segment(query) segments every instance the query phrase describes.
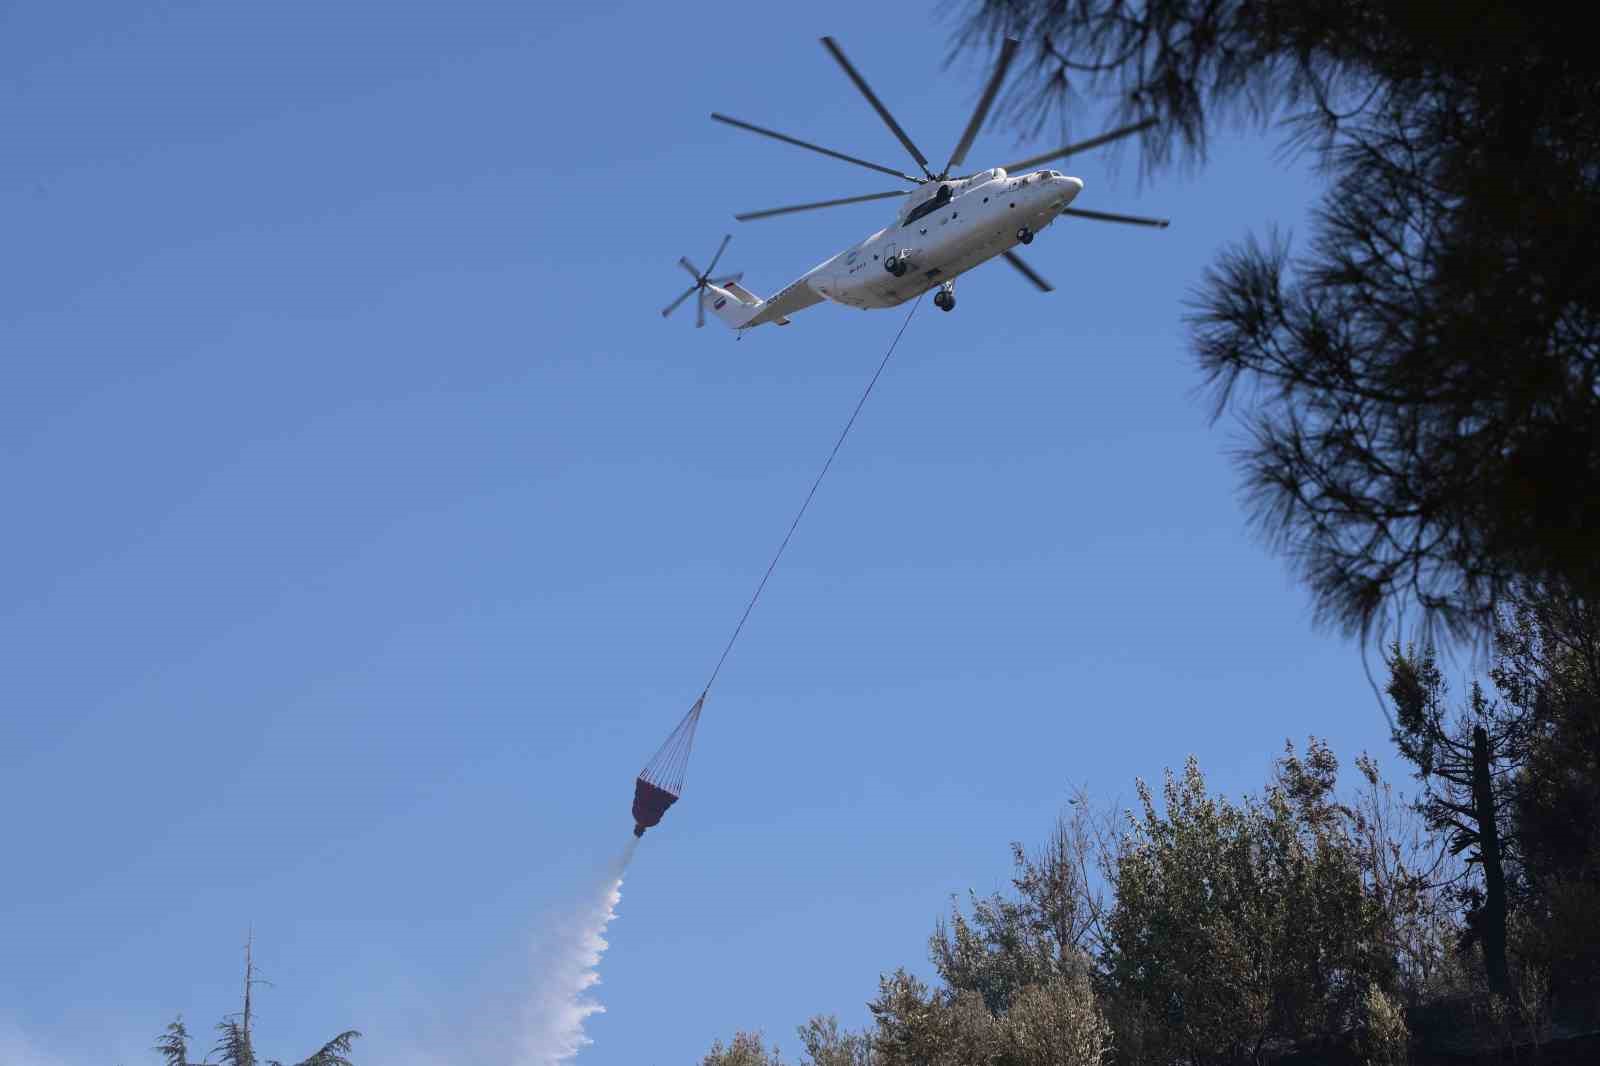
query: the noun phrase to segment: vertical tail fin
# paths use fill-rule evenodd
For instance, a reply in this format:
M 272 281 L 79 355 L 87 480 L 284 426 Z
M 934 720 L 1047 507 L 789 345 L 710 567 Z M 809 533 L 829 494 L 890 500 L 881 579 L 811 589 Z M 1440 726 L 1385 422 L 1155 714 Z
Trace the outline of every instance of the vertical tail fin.
M 707 308 L 729 327 L 736 330 L 741 328 L 761 310 L 765 302 L 730 278 L 720 283 L 708 283 L 702 293 L 701 298 Z

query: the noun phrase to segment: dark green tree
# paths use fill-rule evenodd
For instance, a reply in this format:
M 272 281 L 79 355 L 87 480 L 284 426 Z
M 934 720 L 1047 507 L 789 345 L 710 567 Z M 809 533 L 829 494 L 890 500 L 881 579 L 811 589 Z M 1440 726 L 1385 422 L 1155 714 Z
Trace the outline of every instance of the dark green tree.
M 180 1015 L 168 1025 L 166 1031 L 159 1039 L 154 1049 L 161 1054 L 167 1066 L 187 1066 L 189 1035 Z
M 1390 651 L 1388 694 L 1395 708 L 1394 742 L 1425 788 L 1418 807 L 1432 829 L 1447 836 L 1451 852 L 1480 869 L 1482 884 L 1468 883 L 1462 891 L 1469 931 L 1483 947 L 1486 978 L 1492 992 L 1506 997 L 1511 991 L 1507 954 L 1507 930 L 1510 906 L 1507 875 L 1513 849 L 1504 832 L 1514 793 L 1509 784 L 1525 756 L 1529 722 L 1519 709 L 1488 698 L 1478 684 L 1471 687 L 1467 708 L 1457 715 L 1449 710 L 1444 680 L 1432 650 L 1402 652 L 1396 643 Z
M 226 1018 L 216 1026 L 219 1037 L 210 1054 L 218 1056 L 218 1066 L 258 1066 L 253 1040 L 253 987 L 259 982 L 253 965 L 252 944 L 247 942 L 242 1011 L 237 1016 Z M 360 1037 L 360 1031 L 349 1029 L 335 1036 L 310 1056 L 298 1062 L 294 1066 L 354 1066 L 350 1059 L 354 1040 Z M 169 1024 L 154 1049 L 162 1054 L 167 1066 L 189 1066 L 188 1053 L 190 1036 L 180 1017 Z M 267 1066 L 285 1066 L 278 1060 L 267 1060 Z
M 1553 590 L 1518 604 L 1505 620 L 1497 643 L 1497 662 L 1490 674 L 1503 700 L 1518 709 L 1529 723 L 1525 759 L 1513 783 L 1511 817 L 1519 850 L 1530 941 L 1521 946 L 1536 964 L 1546 967 L 1558 991 L 1567 992 L 1600 977 L 1600 612 L 1591 604 Z
M 1288 119 L 1286 147 L 1313 151 L 1328 184 L 1306 243 L 1245 241 L 1223 254 L 1196 291 L 1191 343 L 1217 394 L 1217 415 L 1238 400 L 1251 433 L 1238 458 L 1259 524 L 1310 585 L 1320 620 L 1363 635 L 1390 611 L 1412 604 L 1455 637 L 1489 638 L 1498 607 L 1520 587 L 1563 580 L 1593 602 L 1600 594 L 1600 326 L 1600 89 L 1579 9 L 1496 0 L 1282 0 L 969 0 L 956 51 L 991 47 L 1000 36 L 1019 37 L 1026 48 L 1006 99 L 1014 117 L 1035 125 L 1055 114 L 1076 115 L 1085 96 L 1110 96 L 1118 121 L 1157 118 L 1140 136 L 1146 172 L 1180 159 L 1203 164 L 1208 141 L 1222 121 Z

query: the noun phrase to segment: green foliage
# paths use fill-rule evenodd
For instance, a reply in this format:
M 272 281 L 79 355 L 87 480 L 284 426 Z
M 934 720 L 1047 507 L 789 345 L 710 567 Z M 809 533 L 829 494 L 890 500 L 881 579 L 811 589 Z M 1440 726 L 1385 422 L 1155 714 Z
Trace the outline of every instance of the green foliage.
M 1408 1061 L 1410 1036 L 1401 1007 L 1384 994 L 1379 986 L 1372 984 L 1362 998 L 1362 1012 L 1358 1040 L 1358 1045 L 1362 1060 L 1368 1066 L 1405 1066 Z
M 254 985 L 259 983 L 247 947 L 243 1010 L 238 1016 L 226 1018 L 217 1024 L 218 1039 L 210 1054 L 219 1056 L 217 1066 L 257 1066 L 252 1025 L 251 994 Z M 294 1066 L 354 1066 L 350 1057 L 354 1041 L 362 1035 L 359 1031 L 352 1029 L 339 1033 L 306 1059 Z M 165 1059 L 165 1066 L 187 1066 L 189 1035 L 180 1016 L 169 1025 L 154 1047 Z M 277 1060 L 267 1060 L 266 1066 L 284 1066 Z
M 1450 851 L 1481 870 L 1481 883 L 1469 882 L 1460 890 L 1471 937 L 1483 945 L 1487 980 L 1492 990 L 1503 996 L 1510 992 L 1506 942 L 1510 908 L 1507 877 L 1515 872 L 1516 835 L 1506 836 L 1505 823 L 1513 796 L 1504 783 L 1526 757 L 1530 720 L 1519 708 L 1488 699 L 1480 685 L 1473 684 L 1467 709 L 1451 717 L 1446 707 L 1444 682 L 1431 649 L 1402 652 L 1397 643 L 1391 647 L 1388 693 L 1397 712 L 1393 737 L 1401 755 L 1413 764 L 1425 790 L 1418 807 L 1432 829 L 1447 836 Z
M 218 1055 L 220 1066 L 254 1066 L 257 1062 L 253 1046 L 253 1033 L 240 1020 L 226 1019 L 216 1026 L 220 1036 L 211 1054 Z M 352 1029 L 338 1034 L 309 1057 L 294 1066 L 354 1066 L 350 1058 L 354 1040 L 362 1036 L 359 1031 Z M 280 1060 L 267 1060 L 267 1066 L 283 1066 Z
M 1056 969 L 1052 946 L 1033 932 L 1031 904 L 1004 899 L 997 895 L 987 898 L 971 897 L 972 915 L 970 920 L 955 907 L 948 922 L 941 920 L 930 942 L 931 954 L 940 976 L 952 990 L 976 993 L 991 1014 L 1003 1014 L 1022 991 L 1048 979 Z
M 329 1041 L 311 1056 L 295 1066 L 354 1066 L 348 1056 L 352 1050 L 353 1041 L 361 1035 L 357 1030 L 346 1030 Z M 283 1066 L 276 1060 L 270 1060 L 270 1066 Z
M 1349 795 L 1338 791 L 1339 760 L 1314 736 L 1301 751 L 1288 744 L 1263 792 L 1236 802 L 1210 792 L 1192 757 L 1180 775 L 1167 772 L 1160 800 L 1140 782 L 1138 810 L 1124 814 L 1114 835 L 1090 822 L 1081 798 L 1037 854 L 1013 845 L 1013 894 L 977 897 L 939 921 L 928 947 L 942 983 L 931 985 L 903 969 L 881 975 L 868 1032 L 843 1031 L 834 1017 L 815 1017 L 799 1030 L 805 1066 L 1207 1066 L 1258 1066 L 1292 1050 L 1343 1060 L 1352 1049 L 1368 1066 L 1402 1066 L 1410 1052 L 1466 1052 L 1548 1034 L 1565 934 L 1583 946 L 1600 931 L 1600 890 L 1584 879 L 1546 880 L 1549 890 L 1516 916 L 1509 993 L 1490 990 L 1481 945 L 1460 951 L 1459 904 L 1449 888 L 1466 867 L 1427 802 L 1409 803 L 1382 780 L 1371 757 L 1356 758 L 1361 781 Z M 1437 775 L 1453 758 L 1440 674 L 1430 659 L 1407 657 L 1392 689 L 1416 740 L 1412 750 Z M 741 1033 L 731 1045 L 715 1044 L 707 1066 L 781 1066 L 757 1035 Z M 1558 721 L 1543 669 L 1515 683 L 1542 700 L 1535 724 Z M 1499 679 L 1497 714 L 1513 712 L 1528 701 Z M 1098 873 L 1112 891 L 1109 908 L 1092 886 Z
M 1263 792 L 1237 803 L 1209 793 L 1198 764 L 1190 758 L 1181 775 L 1167 774 L 1160 803 L 1141 782 L 1138 809 L 1111 823 L 1091 819 L 1082 796 L 1036 854 L 1013 844 L 1013 894 L 977 897 L 939 922 L 928 946 L 942 983 L 931 985 L 902 968 L 881 975 L 868 1033 L 849 1033 L 832 1017 L 814 1017 L 800 1029 L 804 1066 L 1137 1066 L 1260 1064 L 1293 1048 L 1355 1047 L 1373 1066 L 1403 1063 L 1410 1038 L 1405 1008 L 1467 993 L 1461 1003 L 1491 1004 L 1480 975 L 1475 985 L 1455 951 L 1454 903 L 1441 886 L 1460 868 L 1415 808 L 1394 795 L 1368 756 L 1356 759 L 1361 783 L 1348 798 L 1338 793 L 1339 760 L 1314 736 L 1301 751 L 1289 744 Z M 774 1066 L 778 1057 L 746 1033 L 731 1046 L 715 1045 L 712 1066 Z M 1428 1031 L 1454 1034 L 1471 1021 L 1434 1015 Z M 1114 893 L 1108 907 L 1092 885 L 1103 875 Z
M 1081 973 L 1073 976 L 1052 975 L 1043 982 L 1029 986 L 1018 995 L 1004 1021 L 1003 1038 L 1007 1053 L 1006 1062 L 1015 1066 L 1099 1066 L 1110 1049 L 1112 1030 L 1099 1006 L 1088 975 Z
M 1448 833 L 1455 853 L 1480 846 L 1480 828 L 1469 824 L 1476 816 L 1472 798 L 1473 731 L 1482 728 L 1488 736 L 1493 773 L 1497 776 L 1516 769 L 1526 756 L 1531 719 L 1521 706 L 1487 697 L 1481 685 L 1471 685 L 1466 707 L 1453 713 L 1447 700 L 1447 688 L 1433 648 L 1402 650 L 1396 642 L 1390 645 L 1388 694 L 1395 711 L 1394 741 L 1401 755 L 1416 767 L 1416 776 L 1424 785 L 1423 809 L 1433 829 Z M 1504 790 L 1494 798 L 1497 812 L 1510 807 L 1510 793 Z
M 1129 818 L 1129 842 L 1115 870 L 1116 903 L 1110 919 L 1109 980 L 1149 1019 L 1142 1036 L 1154 1060 L 1184 1059 L 1195 1063 L 1256 1061 L 1264 1050 L 1293 1039 L 1339 1033 L 1354 1020 L 1362 991 L 1390 968 L 1375 948 L 1382 943 L 1381 912 L 1365 895 L 1358 850 L 1327 813 L 1330 778 L 1309 771 L 1241 806 L 1208 794 L 1199 766 L 1190 758 L 1181 779 L 1167 773 L 1161 812 L 1147 786 L 1139 784 L 1142 815 Z
M 924 982 L 900 968 L 880 977 L 878 996 L 868 1003 L 876 1026 L 872 1039 L 874 1053 L 881 1066 L 911 1066 L 930 1061 L 937 1054 L 942 1020 L 940 1002 Z
M 223 1066 L 257 1066 L 252 1044 L 252 1035 L 248 1025 L 233 1019 L 225 1019 L 216 1026 L 219 1036 L 217 1044 L 212 1049 L 212 1054 L 221 1056 L 220 1061 Z
M 1099 860 L 1102 840 L 1090 824 L 1085 797 L 1079 796 L 1071 816 L 1059 819 L 1044 847 L 1034 855 L 1013 843 L 1013 896 L 970 897 L 970 916 L 954 905 L 948 920 L 940 920 L 930 941 L 930 956 L 946 987 L 935 991 L 901 970 L 881 979 L 879 997 L 870 1005 L 878 1025 L 872 1043 L 878 1064 L 993 1063 L 999 1066 L 1098 1066 L 1108 1049 L 1110 1029 L 1097 1002 L 1089 974 L 1093 964 L 1085 948 L 1100 938 L 1102 901 L 1090 887 L 1090 866 Z
M 876 1025 L 872 1038 L 873 1062 L 879 1066 L 984 1066 L 997 1063 L 1004 1047 L 1000 1026 L 977 993 L 971 991 L 935 990 L 900 968 L 881 977 L 879 995 L 868 1004 Z
M 702 1066 L 783 1066 L 776 1046 L 768 1050 L 760 1033 L 739 1031 L 730 1045 L 725 1045 L 719 1040 L 714 1043 L 712 1049 L 702 1060 Z
M 1581 995 L 1584 988 L 1593 988 L 1600 971 L 1600 868 L 1577 875 L 1549 877 L 1541 881 L 1527 909 L 1536 911 L 1539 921 L 1526 924 L 1512 946 L 1523 965 L 1536 967 L 1546 972 L 1552 994 L 1564 996 Z
M 840 1029 L 837 1017 L 817 1015 L 799 1028 L 799 1035 L 804 1051 L 800 1066 L 873 1066 L 872 1042 L 868 1036 Z
M 935 1001 L 933 1040 L 937 1049 L 934 1058 L 922 1060 L 926 1066 L 1001 1066 L 1006 1045 L 1003 1026 L 985 1007 L 980 996 L 972 992 L 960 991 L 940 996 Z
M 1529 963 L 1545 970 L 1557 993 L 1578 989 L 1600 978 L 1600 605 L 1552 589 L 1519 604 L 1502 623 L 1492 677 L 1504 700 L 1529 722 L 1526 757 L 1513 785 L 1512 819 L 1521 861 L 1525 911 L 1539 919 L 1523 923 L 1516 946 Z
M 1310 148 L 1328 185 L 1306 241 L 1292 254 L 1287 240 L 1243 241 L 1221 255 L 1194 295 L 1190 345 L 1216 388 L 1217 415 L 1239 403 L 1250 435 L 1238 458 L 1259 527 L 1301 572 L 1322 619 L 1354 634 L 1411 605 L 1459 638 L 1490 636 L 1496 608 L 1526 584 L 1568 579 L 1600 596 L 1600 302 L 1600 90 L 1578 8 L 1497 0 L 1411 4 L 1380 0 L 1144 0 L 970 0 L 956 50 L 991 47 L 1002 34 L 1024 42 L 1006 104 L 1024 122 L 1083 115 L 1087 93 L 1111 99 L 1119 122 L 1156 118 L 1139 139 L 1147 171 L 1183 156 L 1198 162 L 1221 123 L 1240 116 L 1259 127 L 1288 118 L 1287 148 Z
M 168 1025 L 166 1031 L 159 1039 L 154 1049 L 161 1054 L 167 1066 L 186 1066 L 188 1049 L 189 1035 L 180 1015 Z
M 1492 990 L 1511 1001 L 1519 1000 L 1517 967 L 1537 969 L 1557 995 L 1580 988 L 1600 975 L 1600 806 L 1600 607 L 1560 586 L 1531 591 L 1500 617 L 1490 678 L 1495 698 L 1474 685 L 1466 708 L 1450 714 L 1443 679 L 1431 652 L 1392 650 L 1389 692 L 1397 713 L 1396 743 L 1426 785 L 1419 807 L 1432 829 L 1446 836 L 1452 849 L 1483 870 L 1482 882 L 1465 882 L 1460 897 L 1471 936 L 1483 939 Z M 1479 775 L 1474 748 L 1480 731 L 1488 759 L 1487 772 Z M 1514 921 L 1519 926 L 1514 945 L 1506 946 L 1507 930 Z
M 1080 796 L 1070 817 L 1059 818 L 1043 850 L 1030 857 L 1020 843 L 1012 843 L 1014 899 L 997 894 L 987 897 L 970 896 L 971 918 L 954 905 L 949 919 L 940 921 L 930 941 L 930 954 L 939 974 L 950 989 L 978 993 L 990 1014 L 1004 1016 L 1017 994 L 1054 977 L 1086 972 L 1091 963 L 1085 949 L 1101 935 L 1100 916 L 1104 903 L 1089 886 L 1091 856 L 1098 844 L 1088 817 L 1085 799 Z

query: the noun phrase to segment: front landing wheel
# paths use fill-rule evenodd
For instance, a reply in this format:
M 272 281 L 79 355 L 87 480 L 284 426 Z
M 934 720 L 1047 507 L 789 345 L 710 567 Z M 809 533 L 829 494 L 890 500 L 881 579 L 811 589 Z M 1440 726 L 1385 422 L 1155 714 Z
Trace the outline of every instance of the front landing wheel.
M 1018 241 L 1025 245 L 1031 244 L 1034 238 L 1034 232 L 1028 227 L 1020 227 L 1016 235 Z

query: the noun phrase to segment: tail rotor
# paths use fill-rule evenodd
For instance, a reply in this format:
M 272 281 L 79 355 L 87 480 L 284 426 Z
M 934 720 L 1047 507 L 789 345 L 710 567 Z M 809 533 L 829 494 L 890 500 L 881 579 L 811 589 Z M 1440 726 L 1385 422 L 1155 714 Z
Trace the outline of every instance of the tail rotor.
M 703 272 L 685 257 L 679 257 L 679 265 L 694 278 L 694 283 L 661 312 L 662 317 L 667 317 L 692 295 L 704 292 L 708 284 L 725 285 L 743 278 L 741 272 L 713 279 L 712 275 L 731 238 L 730 234 L 725 235 L 708 268 Z M 697 303 L 697 314 L 696 327 L 701 329 L 705 325 L 704 301 L 700 299 Z

